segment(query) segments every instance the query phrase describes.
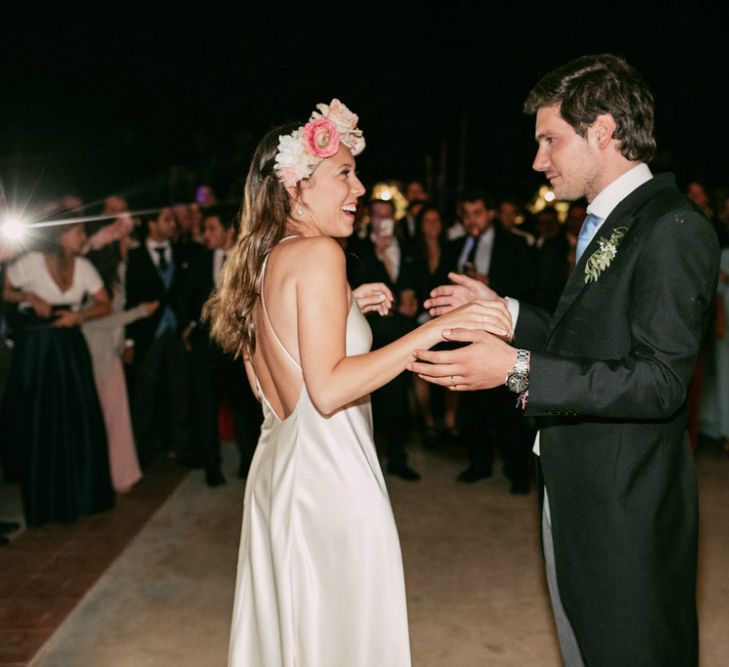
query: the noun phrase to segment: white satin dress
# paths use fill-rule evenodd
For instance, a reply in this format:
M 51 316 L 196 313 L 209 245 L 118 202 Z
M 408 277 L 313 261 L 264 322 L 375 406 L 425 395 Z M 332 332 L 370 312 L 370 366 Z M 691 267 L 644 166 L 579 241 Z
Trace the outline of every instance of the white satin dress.
M 264 422 L 246 486 L 229 658 L 230 667 L 405 667 L 411 665 L 402 559 L 395 523 L 373 440 L 370 397 L 363 398 L 325 418 L 315 409 L 303 384 L 296 409 L 281 422 L 258 387 L 263 406 Z M 370 327 L 353 299 L 346 326 L 346 353 L 348 357 L 369 351 L 372 339 Z M 266 322 L 280 348 L 300 374 L 301 369 L 276 336 L 263 303 Z

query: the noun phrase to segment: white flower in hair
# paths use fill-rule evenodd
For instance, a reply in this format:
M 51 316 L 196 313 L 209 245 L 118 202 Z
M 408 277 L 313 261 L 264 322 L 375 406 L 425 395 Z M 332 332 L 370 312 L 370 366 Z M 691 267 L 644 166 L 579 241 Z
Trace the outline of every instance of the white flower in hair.
M 278 151 L 275 160 L 275 169 L 282 182 L 288 187 L 294 187 L 298 181 L 309 177 L 319 160 L 315 156 L 308 154 L 301 139 L 302 127 L 288 135 L 283 135 L 279 137 Z

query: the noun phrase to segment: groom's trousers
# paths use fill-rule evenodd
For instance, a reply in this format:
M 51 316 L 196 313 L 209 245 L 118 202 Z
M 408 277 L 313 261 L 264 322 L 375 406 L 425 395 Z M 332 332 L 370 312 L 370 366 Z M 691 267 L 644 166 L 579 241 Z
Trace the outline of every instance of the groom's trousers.
M 545 486 L 544 491 L 542 518 L 542 540 L 548 586 L 557 630 L 560 647 L 565 667 L 585 667 L 573 629 L 562 605 L 557 581 L 554 550 L 551 527 L 551 516 L 547 491 Z

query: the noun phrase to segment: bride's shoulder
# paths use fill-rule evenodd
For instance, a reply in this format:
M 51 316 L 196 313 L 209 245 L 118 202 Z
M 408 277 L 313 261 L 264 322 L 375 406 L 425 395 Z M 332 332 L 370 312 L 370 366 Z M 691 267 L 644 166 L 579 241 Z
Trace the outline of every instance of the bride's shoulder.
M 322 266 L 334 266 L 344 265 L 345 257 L 343 250 L 339 243 L 330 237 L 306 237 L 290 241 L 278 247 L 282 257 L 287 262 L 295 262 L 303 267 L 321 269 Z

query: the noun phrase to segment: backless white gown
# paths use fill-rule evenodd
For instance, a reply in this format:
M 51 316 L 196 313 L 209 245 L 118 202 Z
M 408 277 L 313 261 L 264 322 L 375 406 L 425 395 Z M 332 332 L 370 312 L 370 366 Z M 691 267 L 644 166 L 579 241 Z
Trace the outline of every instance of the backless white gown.
M 296 408 L 281 422 L 258 386 L 265 419 L 246 485 L 229 658 L 230 667 L 405 667 L 411 664 L 401 552 L 391 507 L 373 442 L 371 407 L 367 396 L 325 418 L 313 406 L 304 384 Z M 346 324 L 346 349 L 348 357 L 368 352 L 372 338 L 369 326 L 354 300 Z M 291 364 L 302 371 L 276 335 L 262 301 L 267 326 Z

